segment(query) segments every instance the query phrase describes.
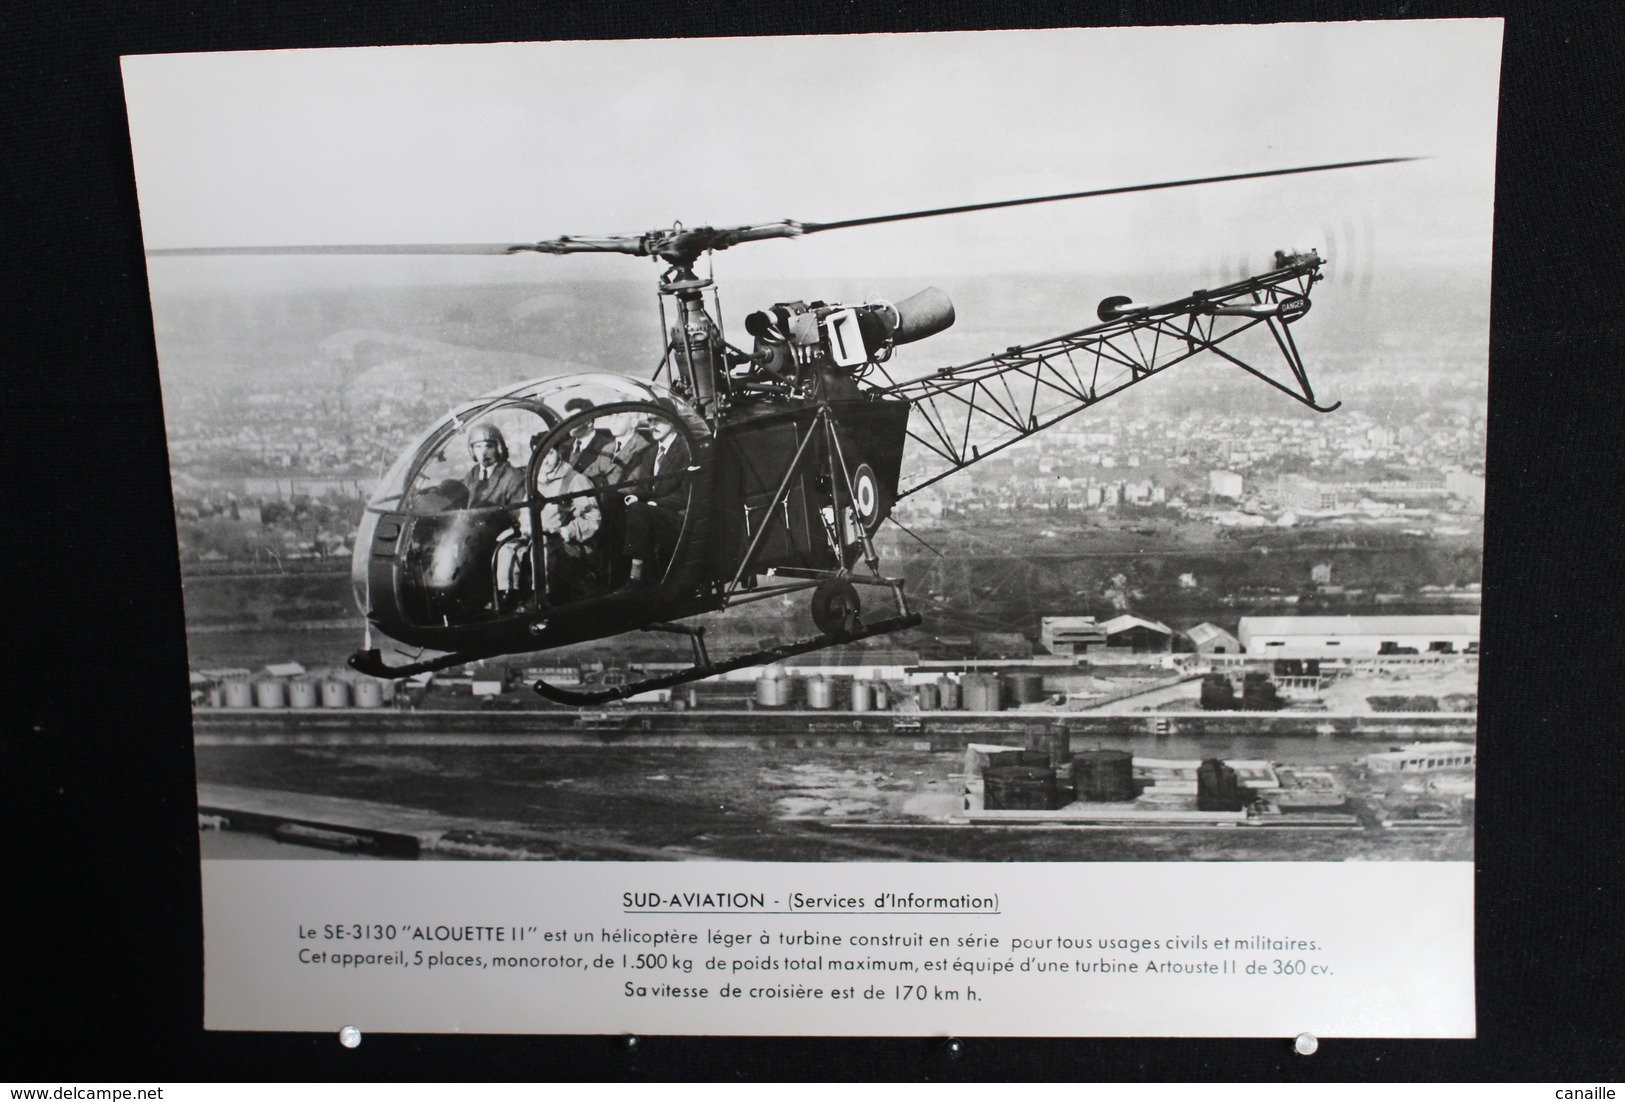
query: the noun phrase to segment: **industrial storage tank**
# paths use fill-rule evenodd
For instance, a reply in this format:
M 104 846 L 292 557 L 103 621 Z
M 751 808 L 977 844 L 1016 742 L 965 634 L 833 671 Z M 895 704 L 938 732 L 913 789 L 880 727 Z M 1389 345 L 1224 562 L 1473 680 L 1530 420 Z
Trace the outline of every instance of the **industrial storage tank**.
M 973 712 L 986 712 L 1002 710 L 1000 685 L 997 677 L 991 674 L 967 673 L 961 679 L 964 709 Z
M 826 712 L 835 706 L 835 684 L 823 675 L 814 675 L 804 681 L 808 695 L 808 707 L 816 712 Z
M 382 705 L 382 692 L 380 683 L 374 680 L 358 681 L 354 686 L 354 701 L 356 706 L 362 708 L 376 708 Z
M 790 703 L 792 682 L 784 673 L 782 667 L 769 667 L 756 682 L 756 704 L 765 707 L 782 707 Z
M 890 706 L 890 689 L 888 685 L 882 682 L 874 682 L 873 687 L 873 699 L 875 711 L 888 711 Z
M 255 706 L 262 708 L 282 708 L 287 706 L 286 682 L 273 680 L 263 680 L 255 682 L 253 687 Z
M 223 698 L 224 706 L 228 708 L 245 708 L 252 707 L 254 702 L 254 695 L 251 683 L 244 680 L 234 680 L 223 683 Z
M 1051 723 L 1041 730 L 1027 732 L 1027 752 L 1045 754 L 1050 760 L 1050 769 L 1055 770 L 1055 799 L 1057 808 L 1063 808 L 1077 798 L 1077 783 L 1072 774 L 1072 734 L 1065 723 Z
M 984 810 L 1050 810 L 1056 806 L 1056 787 L 1054 770 L 1045 767 L 1016 765 L 990 766 L 984 773 Z
M 1072 759 L 1069 730 L 1064 722 L 1052 722 L 1042 729 L 1028 731 L 1025 738 L 1026 750 L 1042 752 L 1047 755 L 1049 765 L 1059 770 L 1064 765 L 1069 767 Z
M 806 679 L 806 696 L 808 709 L 816 710 L 828 710 L 833 707 L 834 697 L 834 683 L 830 680 L 820 675 Z
M 1108 749 L 1092 749 L 1073 755 L 1073 777 L 1078 800 L 1092 802 L 1121 802 L 1133 800 L 1135 796 L 1132 769 L 1132 755 L 1129 751 Z
M 1045 698 L 1042 674 L 1030 672 L 1017 672 L 1004 675 L 1005 699 L 1009 704 L 1017 706 L 1038 702 Z
M 1197 810 L 1202 811 L 1234 812 L 1242 810 L 1244 805 L 1243 794 L 1234 769 L 1217 759 L 1209 759 L 1202 762 L 1197 771 Z
M 306 681 L 293 681 L 287 686 L 288 706 L 295 708 L 313 708 L 317 706 L 318 698 L 318 688 L 314 682 Z
M 938 682 L 940 705 L 943 710 L 959 710 L 962 706 L 962 696 L 960 683 L 944 675 Z
M 873 709 L 874 697 L 872 683 L 858 679 L 853 679 L 851 687 L 851 712 L 867 712 Z
M 940 703 L 939 689 L 937 683 L 924 683 L 917 686 L 916 693 L 917 708 L 922 711 L 931 711 L 938 710 Z
M 340 680 L 327 680 L 322 683 L 321 690 L 321 703 L 324 708 L 344 708 L 349 706 L 350 700 L 350 687 L 347 682 Z
M 987 767 L 994 768 L 1014 766 L 1027 766 L 1043 768 L 1051 768 L 1049 757 L 1046 753 L 1039 751 L 1010 749 L 1012 750 L 991 750 L 986 753 Z

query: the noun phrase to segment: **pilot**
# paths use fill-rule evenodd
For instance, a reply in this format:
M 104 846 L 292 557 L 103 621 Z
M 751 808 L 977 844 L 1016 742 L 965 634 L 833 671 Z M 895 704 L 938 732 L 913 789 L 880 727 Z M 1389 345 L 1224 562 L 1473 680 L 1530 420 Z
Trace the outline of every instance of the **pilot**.
M 555 602 L 580 596 L 593 571 L 596 559 L 594 539 L 600 528 L 602 517 L 593 482 L 571 467 L 565 456 L 567 445 L 546 450 L 538 475 L 537 490 L 540 497 L 546 500 L 540 511 L 540 525 L 547 538 L 550 585 Z
M 633 479 L 654 479 L 648 485 L 636 488 L 625 497 L 625 530 L 624 553 L 629 560 L 627 588 L 653 584 L 661 562 L 670 555 L 681 532 L 688 499 L 685 473 L 691 461 L 689 449 L 673 422 L 663 417 L 655 417 L 651 426 L 653 446 L 646 451 L 638 468 L 630 472 Z
M 462 482 L 469 493 L 466 507 L 509 506 L 522 502 L 525 496 L 524 476 L 508 462 L 509 450 L 502 432 L 494 424 L 482 423 L 469 430 L 468 443 L 471 456 L 475 462 Z

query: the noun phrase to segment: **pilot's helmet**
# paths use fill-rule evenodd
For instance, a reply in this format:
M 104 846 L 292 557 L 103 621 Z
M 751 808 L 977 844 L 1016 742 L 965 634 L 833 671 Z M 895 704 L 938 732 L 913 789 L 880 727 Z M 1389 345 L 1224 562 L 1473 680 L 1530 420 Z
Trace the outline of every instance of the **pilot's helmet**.
M 509 450 L 504 436 L 499 428 L 494 424 L 487 422 L 476 425 L 469 430 L 468 441 L 471 452 L 474 444 L 479 441 L 491 441 L 495 443 L 499 461 L 507 461 L 509 457 Z

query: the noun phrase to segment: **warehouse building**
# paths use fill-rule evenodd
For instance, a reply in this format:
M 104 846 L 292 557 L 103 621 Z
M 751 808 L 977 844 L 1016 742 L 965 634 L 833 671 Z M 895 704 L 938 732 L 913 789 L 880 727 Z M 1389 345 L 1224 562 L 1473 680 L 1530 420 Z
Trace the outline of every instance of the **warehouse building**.
M 1051 655 L 1081 655 L 1106 645 L 1106 635 L 1094 616 L 1059 616 L 1040 618 L 1040 642 Z
M 1189 629 L 1186 633 L 1192 644 L 1195 651 L 1200 654 L 1229 654 L 1233 655 L 1242 653 L 1242 646 L 1237 637 L 1214 624 L 1205 622 Z
M 1412 471 L 1403 476 L 1373 479 L 1319 479 L 1296 473 L 1280 475 L 1277 480 L 1276 496 L 1281 505 L 1300 511 L 1319 512 L 1353 508 L 1362 498 L 1369 497 L 1408 499 L 1443 494 L 1447 491 L 1445 475 L 1435 472 Z
M 1435 770 L 1473 768 L 1476 764 L 1476 746 L 1470 743 L 1458 742 L 1438 742 L 1434 743 L 1417 743 L 1392 751 L 1368 755 L 1366 761 L 1371 770 L 1378 773 L 1431 772 Z
M 1351 616 L 1241 617 L 1237 633 L 1248 656 L 1281 659 L 1359 657 L 1394 655 L 1424 655 L 1477 654 L 1479 647 L 1479 615 L 1441 615 L 1437 616 Z
M 1108 649 L 1125 650 L 1135 653 L 1157 653 L 1170 651 L 1173 635 L 1172 629 L 1159 622 L 1124 613 L 1101 624 L 1100 629 L 1105 635 Z

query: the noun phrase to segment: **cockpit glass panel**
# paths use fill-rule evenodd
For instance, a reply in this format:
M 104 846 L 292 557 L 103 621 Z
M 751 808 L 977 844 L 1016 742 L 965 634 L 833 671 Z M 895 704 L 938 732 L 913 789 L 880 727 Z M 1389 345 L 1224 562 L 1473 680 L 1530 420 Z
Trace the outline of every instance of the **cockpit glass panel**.
M 504 388 L 452 410 L 414 441 L 378 483 L 368 505 L 376 513 L 409 507 L 439 512 L 451 506 L 450 487 L 441 484 L 464 478 L 475 464 L 469 449 L 468 431 L 486 420 L 502 432 L 509 451 L 509 463 L 522 472 L 531 464 L 533 436 L 569 417 L 574 399 L 583 399 L 593 406 L 632 401 L 648 402 L 672 396 L 665 386 L 611 373 L 567 375 L 532 381 Z M 441 487 L 443 493 L 428 494 L 429 487 Z M 420 506 L 412 503 L 419 495 L 426 495 Z
M 581 406 L 573 395 L 566 399 L 569 416 L 546 440 L 530 471 L 539 511 L 541 570 L 538 575 L 546 604 L 560 606 L 602 595 L 629 583 L 657 583 L 675 559 L 688 528 L 686 518 L 693 481 L 688 444 L 675 417 L 647 399 Z
M 486 622 L 592 600 L 628 586 L 659 585 L 682 557 L 692 535 L 687 515 L 698 477 L 688 445 L 698 423 L 682 402 L 663 387 L 615 375 L 575 375 L 518 385 L 453 409 L 419 437 L 376 488 L 362 531 L 380 531 L 384 514 L 401 520 L 389 545 L 401 612 L 412 625 L 437 627 Z M 357 558 L 363 577 L 374 560 Z
M 422 453 L 408 489 L 406 505 L 411 512 L 421 514 L 480 508 L 489 509 L 517 507 L 526 500 L 524 472 L 529 468 L 533 447 L 550 429 L 549 419 L 542 409 L 530 403 L 500 402 L 472 413 L 445 427 Z

